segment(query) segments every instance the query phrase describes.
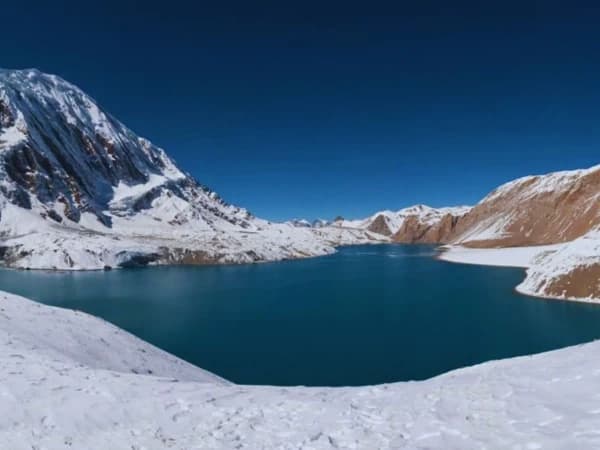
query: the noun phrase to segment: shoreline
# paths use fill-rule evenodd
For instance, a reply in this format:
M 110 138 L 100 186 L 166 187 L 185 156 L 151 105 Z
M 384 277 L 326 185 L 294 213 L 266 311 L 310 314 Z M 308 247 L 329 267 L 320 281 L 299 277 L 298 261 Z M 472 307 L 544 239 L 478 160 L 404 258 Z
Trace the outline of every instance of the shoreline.
M 596 305 L 600 305 L 600 298 L 586 298 L 567 296 L 554 296 L 528 289 L 522 287 L 529 278 L 529 271 L 533 266 L 535 258 L 545 253 L 558 251 L 569 243 L 534 246 L 493 248 L 471 248 L 458 245 L 445 245 L 438 247 L 439 254 L 434 258 L 448 263 L 486 266 L 519 268 L 524 270 L 524 278 L 514 289 L 518 294 L 534 298 L 547 300 L 575 302 Z

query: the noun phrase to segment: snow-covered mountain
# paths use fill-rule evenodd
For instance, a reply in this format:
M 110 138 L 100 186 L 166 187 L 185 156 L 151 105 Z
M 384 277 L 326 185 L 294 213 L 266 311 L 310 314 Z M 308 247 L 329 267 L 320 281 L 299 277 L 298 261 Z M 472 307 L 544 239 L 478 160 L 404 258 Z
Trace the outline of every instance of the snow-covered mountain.
M 319 218 L 312 221 L 311 226 L 314 228 L 320 228 L 327 227 L 332 225 L 332 222 L 328 220 Z
M 341 220 L 334 222 L 338 226 L 346 228 L 365 229 L 382 235 L 389 236 L 395 242 L 413 243 L 417 242 L 437 243 L 444 242 L 446 237 L 450 235 L 451 228 L 445 225 L 455 223 L 457 219 L 469 211 L 471 207 L 465 206 L 438 208 L 433 208 L 426 205 L 416 205 L 396 211 L 387 210 L 378 212 L 364 219 L 354 220 Z
M 309 228 L 312 227 L 312 223 L 309 221 L 305 219 L 292 219 L 286 222 L 287 223 L 295 227 L 305 228 Z
M 0 239 L 0 257 L 5 265 L 19 267 L 71 269 L 89 269 L 147 263 L 180 263 L 247 262 L 301 257 L 331 253 L 340 231 L 314 233 L 310 228 L 303 230 L 289 224 L 276 224 L 254 217 L 247 210 L 226 203 L 215 193 L 180 170 L 164 151 L 134 133 L 101 108 L 95 101 L 78 88 L 56 76 L 33 70 L 12 71 L 0 70 Z M 374 234 L 352 232 L 340 237 L 343 241 L 369 242 Z

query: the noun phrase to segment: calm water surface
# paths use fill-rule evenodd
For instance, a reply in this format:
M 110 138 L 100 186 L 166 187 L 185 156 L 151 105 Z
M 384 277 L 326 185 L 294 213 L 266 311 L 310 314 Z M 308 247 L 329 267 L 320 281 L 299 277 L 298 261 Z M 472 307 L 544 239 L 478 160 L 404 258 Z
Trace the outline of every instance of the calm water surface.
M 588 341 L 600 337 L 600 306 L 528 298 L 515 293 L 514 288 L 523 278 L 523 270 L 451 264 L 433 259 L 434 248 L 427 246 L 380 245 L 342 248 L 337 254 L 326 257 L 286 262 L 239 266 L 199 267 L 163 267 L 84 273 L 58 273 L 0 270 L 0 289 L 20 294 L 48 304 L 77 309 L 99 316 L 176 355 L 235 382 L 252 384 L 303 385 L 357 385 L 427 378 L 455 368 L 494 359 L 533 353 Z

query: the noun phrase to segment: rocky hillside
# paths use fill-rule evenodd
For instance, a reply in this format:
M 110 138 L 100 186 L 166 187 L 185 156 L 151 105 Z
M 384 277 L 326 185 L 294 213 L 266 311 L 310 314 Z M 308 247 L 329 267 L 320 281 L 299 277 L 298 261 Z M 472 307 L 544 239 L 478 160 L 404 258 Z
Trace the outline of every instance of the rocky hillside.
M 486 247 L 540 245 L 571 241 L 582 236 L 600 224 L 600 165 L 589 169 L 559 172 L 538 176 L 528 176 L 502 185 L 487 196 L 457 223 L 451 241 L 474 247 Z
M 276 224 L 254 217 L 247 210 L 226 203 L 215 193 L 180 170 L 164 151 L 134 133 L 101 108 L 95 101 L 75 86 L 57 77 L 34 70 L 12 71 L 0 70 L 0 239 L 0 258 L 3 264 L 18 267 L 76 269 L 89 269 L 147 263 L 179 263 L 248 262 L 318 255 L 333 252 L 332 237 L 324 230 L 318 234 L 286 224 Z M 341 237 L 344 241 L 369 242 L 374 235 L 356 229 Z
M 480 248 L 542 245 L 573 241 L 600 226 L 600 165 L 589 169 L 551 173 L 547 175 L 527 176 L 505 184 L 493 191 L 474 207 L 436 208 L 419 205 L 397 211 L 381 211 L 365 219 L 336 221 L 337 226 L 369 230 L 390 237 L 396 242 L 413 243 L 451 243 Z

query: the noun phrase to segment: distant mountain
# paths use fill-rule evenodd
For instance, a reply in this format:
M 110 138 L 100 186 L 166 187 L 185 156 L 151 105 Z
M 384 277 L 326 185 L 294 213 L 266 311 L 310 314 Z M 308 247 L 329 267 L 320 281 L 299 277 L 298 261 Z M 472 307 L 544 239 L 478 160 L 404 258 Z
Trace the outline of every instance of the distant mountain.
M 214 192 L 179 169 L 164 151 L 134 133 L 105 111 L 91 98 L 78 88 L 56 76 L 33 70 L 14 71 L 0 70 L 0 239 L 0 257 L 3 264 L 18 267 L 74 269 L 87 269 L 149 263 L 185 263 L 244 262 L 318 255 L 332 252 L 335 239 L 285 224 L 274 224 L 251 215 L 247 210 L 226 203 Z M 370 234 L 354 232 L 344 236 L 334 235 L 345 241 L 369 242 Z
M 396 211 L 387 210 L 378 212 L 364 219 L 354 220 L 339 220 L 335 222 L 338 227 L 364 229 L 390 237 L 394 242 L 411 243 L 443 243 L 450 235 L 457 220 L 469 211 L 470 207 L 465 206 L 442 208 L 434 208 L 424 205 L 416 205 Z
M 289 221 L 285 223 L 287 223 L 295 227 L 308 228 L 312 227 L 312 223 L 305 219 L 293 219 Z
M 320 228 L 327 227 L 332 225 L 332 222 L 324 219 L 314 219 L 311 225 L 314 228 Z
M 287 223 L 296 227 L 307 228 L 322 228 L 332 226 L 333 222 L 323 219 L 316 219 L 312 221 L 312 222 L 306 219 L 293 219 L 285 223 Z

